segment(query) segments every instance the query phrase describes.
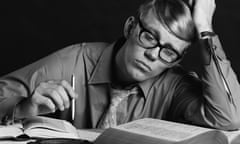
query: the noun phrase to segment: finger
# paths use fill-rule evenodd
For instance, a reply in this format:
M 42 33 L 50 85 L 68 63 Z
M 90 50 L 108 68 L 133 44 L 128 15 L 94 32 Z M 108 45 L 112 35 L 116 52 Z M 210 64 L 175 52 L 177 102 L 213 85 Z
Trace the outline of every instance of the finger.
M 64 109 L 63 101 L 61 97 L 57 91 L 57 90 L 53 88 L 54 89 L 46 89 L 45 93 L 44 94 L 45 96 L 51 98 L 54 103 L 58 108 L 58 110 L 59 108 L 62 112 Z
M 42 95 L 37 92 L 35 94 L 35 103 L 39 106 L 39 113 L 44 114 L 44 113 L 55 112 L 56 108 L 55 105 L 51 99 Z M 43 106 L 45 107 L 44 110 L 40 108 L 41 105 L 41 107 Z
M 67 81 L 63 80 L 62 79 L 61 84 L 66 90 L 70 97 L 71 98 L 75 99 L 75 98 L 79 97 L 78 96 L 74 91 L 72 87 Z
M 69 97 L 66 91 L 63 87 L 64 86 L 59 85 L 57 88 L 57 91 L 61 97 L 62 98 L 63 104 L 65 108 L 69 108 L 70 104 L 69 99 Z
M 68 94 L 63 86 L 62 87 L 61 81 L 48 81 L 47 83 L 50 85 L 48 86 L 54 89 L 58 92 L 59 96 L 61 96 L 61 97 L 63 104 L 64 108 L 69 108 L 70 105 L 69 98 Z
M 77 95 L 73 90 L 71 86 L 67 81 L 63 80 L 61 81 L 51 81 L 43 82 L 41 83 L 39 88 L 42 94 L 46 96 L 51 98 L 54 102 L 56 105 L 61 111 L 64 110 L 64 107 L 67 108 L 70 106 L 70 99 L 78 97 L 77 96 Z
M 72 86 L 65 80 L 60 80 L 62 81 L 48 81 L 49 84 L 55 84 L 62 85 L 71 99 L 74 99 L 78 97 L 78 96 L 74 91 Z

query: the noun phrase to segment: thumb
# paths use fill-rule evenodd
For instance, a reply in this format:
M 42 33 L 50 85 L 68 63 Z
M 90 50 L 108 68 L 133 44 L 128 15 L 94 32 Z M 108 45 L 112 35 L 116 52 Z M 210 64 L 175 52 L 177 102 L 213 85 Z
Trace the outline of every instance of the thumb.
M 194 4 L 194 0 L 188 0 L 188 3 L 192 8 Z

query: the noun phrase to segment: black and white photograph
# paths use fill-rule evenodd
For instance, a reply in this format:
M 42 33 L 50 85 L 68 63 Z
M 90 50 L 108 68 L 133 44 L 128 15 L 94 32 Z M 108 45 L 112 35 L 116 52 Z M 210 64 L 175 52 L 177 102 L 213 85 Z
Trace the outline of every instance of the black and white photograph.
M 240 144 L 240 69 L 239 58 L 240 48 L 239 44 L 240 24 L 240 1 L 236 0 L 107 0 L 31 0 L 19 1 L 15 0 L 3 2 L 3 12 L 1 32 L 0 81 L 0 144 L 133 144 Z

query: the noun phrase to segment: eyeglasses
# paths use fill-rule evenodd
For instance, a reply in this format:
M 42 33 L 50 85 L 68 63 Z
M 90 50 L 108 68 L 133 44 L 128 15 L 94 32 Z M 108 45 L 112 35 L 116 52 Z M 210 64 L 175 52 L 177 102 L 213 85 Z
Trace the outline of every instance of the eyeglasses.
M 165 45 L 160 44 L 159 39 L 154 36 L 148 29 L 144 27 L 140 19 L 139 18 L 138 23 L 141 29 L 138 35 L 138 39 L 139 43 L 140 46 L 146 49 L 152 49 L 158 47 L 160 48 L 158 56 L 160 60 L 164 63 L 168 65 L 172 65 L 176 63 L 180 62 L 184 54 L 184 52 L 182 55 L 177 51 L 170 46 L 169 44 L 165 44 Z

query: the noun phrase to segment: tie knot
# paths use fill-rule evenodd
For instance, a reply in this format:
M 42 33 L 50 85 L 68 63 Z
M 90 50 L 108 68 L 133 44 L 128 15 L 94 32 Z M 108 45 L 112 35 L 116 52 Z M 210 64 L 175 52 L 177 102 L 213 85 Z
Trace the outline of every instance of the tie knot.
M 125 98 L 131 95 L 139 93 L 138 92 L 138 88 L 136 87 L 132 87 L 134 88 L 126 90 L 124 89 L 116 89 L 112 88 L 111 91 L 111 105 L 115 105 L 116 106 Z

